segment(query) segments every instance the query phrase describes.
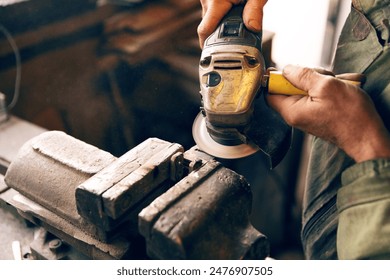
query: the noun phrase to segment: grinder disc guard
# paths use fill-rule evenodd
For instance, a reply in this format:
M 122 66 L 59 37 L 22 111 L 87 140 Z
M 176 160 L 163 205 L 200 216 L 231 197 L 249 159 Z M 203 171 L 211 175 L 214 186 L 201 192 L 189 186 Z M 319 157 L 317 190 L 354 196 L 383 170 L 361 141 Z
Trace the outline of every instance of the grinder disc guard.
M 205 152 L 209 154 L 218 158 L 229 159 L 236 159 L 246 157 L 255 153 L 259 150 L 259 147 L 253 143 L 243 144 L 236 145 L 232 146 L 223 145 L 215 141 L 210 135 L 207 130 L 205 117 L 199 112 L 193 124 L 192 131 L 193 137 L 195 142 L 200 149 Z

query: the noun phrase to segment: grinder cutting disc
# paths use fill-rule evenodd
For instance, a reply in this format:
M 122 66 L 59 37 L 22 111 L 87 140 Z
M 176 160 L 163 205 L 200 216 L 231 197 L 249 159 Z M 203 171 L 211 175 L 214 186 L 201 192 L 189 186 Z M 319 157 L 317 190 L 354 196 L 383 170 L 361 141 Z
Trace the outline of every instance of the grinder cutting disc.
M 205 152 L 213 156 L 218 158 L 229 159 L 236 159 L 246 157 L 255 153 L 259 150 L 258 146 L 251 142 L 247 144 L 232 145 L 232 146 L 223 145 L 215 141 L 210 135 L 207 130 L 205 117 L 199 112 L 193 124 L 192 131 L 193 137 L 195 142 L 200 149 Z

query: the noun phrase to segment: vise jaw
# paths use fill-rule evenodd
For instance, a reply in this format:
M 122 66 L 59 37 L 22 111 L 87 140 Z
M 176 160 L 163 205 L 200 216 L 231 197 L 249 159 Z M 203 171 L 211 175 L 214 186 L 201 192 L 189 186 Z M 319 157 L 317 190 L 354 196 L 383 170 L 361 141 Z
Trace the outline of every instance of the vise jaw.
M 197 150 L 196 146 L 185 152 L 181 145 L 154 138 L 149 138 L 119 158 L 61 132 L 51 131 L 43 133 L 24 144 L 16 158 L 10 165 L 5 176 L 5 183 L 10 188 L 7 203 L 15 207 L 24 218 L 43 228 L 90 259 L 240 259 L 263 259 L 269 255 L 269 246 L 267 238 L 253 227 L 249 220 L 252 199 L 249 185 L 242 176 L 226 168 L 209 156 Z

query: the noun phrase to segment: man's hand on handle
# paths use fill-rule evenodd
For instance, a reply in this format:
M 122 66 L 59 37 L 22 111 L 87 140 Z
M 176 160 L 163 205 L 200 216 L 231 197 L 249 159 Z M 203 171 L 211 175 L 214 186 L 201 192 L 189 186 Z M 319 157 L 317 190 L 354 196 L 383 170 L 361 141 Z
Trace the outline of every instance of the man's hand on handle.
M 238 0 L 200 0 L 202 7 L 202 20 L 198 27 L 198 35 L 199 39 L 200 47 L 203 48 L 204 42 L 207 38 L 217 27 L 219 23 L 232 7 L 232 6 L 245 3 L 243 14 L 243 18 L 245 26 L 249 29 L 255 32 L 260 32 L 262 29 L 263 12 L 263 8 L 267 1 L 268 0 L 250 0 L 246 1 Z
M 310 68 L 287 65 L 283 71 L 283 75 L 295 86 L 307 92 L 308 96 L 267 95 L 268 104 L 282 115 L 287 123 L 306 132 L 332 142 L 344 151 L 357 162 L 378 158 L 390 158 L 390 136 L 371 99 L 361 88 L 328 75 L 323 75 Z

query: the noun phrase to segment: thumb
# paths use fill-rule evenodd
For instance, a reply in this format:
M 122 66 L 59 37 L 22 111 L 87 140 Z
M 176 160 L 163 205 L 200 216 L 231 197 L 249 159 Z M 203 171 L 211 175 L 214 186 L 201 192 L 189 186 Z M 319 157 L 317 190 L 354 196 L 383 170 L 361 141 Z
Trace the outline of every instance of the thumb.
M 244 7 L 243 16 L 244 23 L 247 28 L 254 32 L 258 32 L 262 31 L 263 12 L 263 8 L 267 1 L 268 0 L 248 0 Z
M 294 65 L 289 65 L 285 66 L 282 73 L 284 77 L 296 87 L 303 90 L 307 92 L 311 89 L 318 80 L 320 78 L 320 74 L 315 70 L 311 68 L 306 67 L 302 67 Z
M 197 29 L 199 40 L 200 47 L 203 48 L 204 43 L 208 36 L 210 36 L 215 30 L 222 19 L 228 12 L 232 8 L 232 3 L 226 1 L 222 1 L 217 3 L 212 1 L 207 8 L 203 7 L 202 14 L 203 12 L 203 17 Z

